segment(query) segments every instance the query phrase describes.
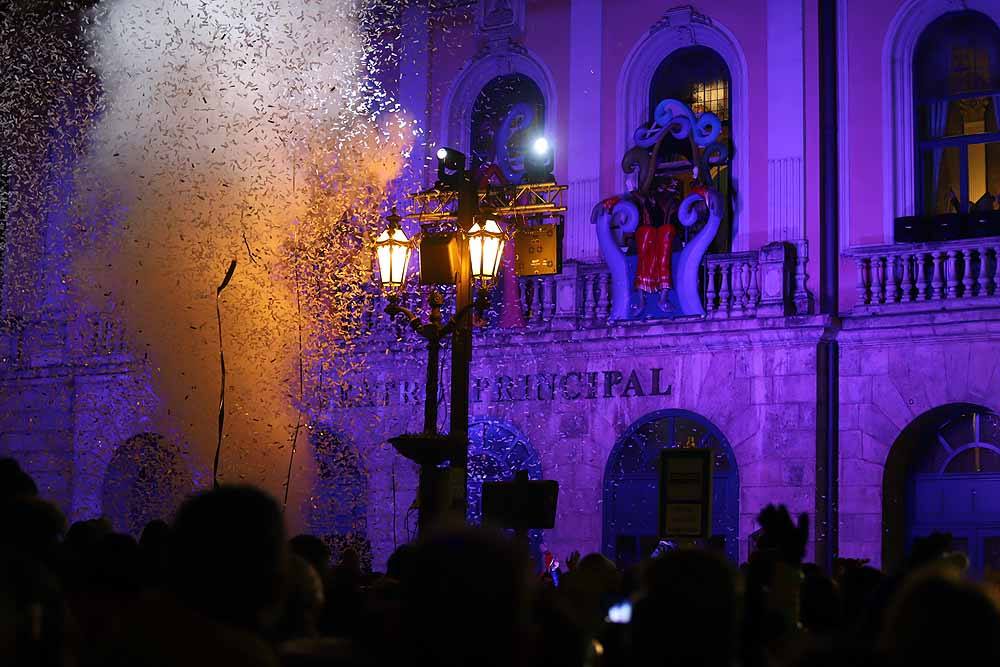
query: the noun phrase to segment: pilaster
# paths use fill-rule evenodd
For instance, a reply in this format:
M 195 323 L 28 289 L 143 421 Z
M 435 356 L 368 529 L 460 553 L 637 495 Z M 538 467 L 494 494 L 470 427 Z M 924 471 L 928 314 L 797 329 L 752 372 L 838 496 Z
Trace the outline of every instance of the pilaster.
M 805 238 L 804 119 L 804 38 L 803 7 L 801 0 L 767 0 L 768 179 L 768 241 L 793 241 Z
M 568 151 L 572 158 L 568 163 L 569 200 L 565 234 L 565 256 L 569 259 L 593 259 L 599 257 L 595 231 L 590 222 L 590 210 L 599 200 L 601 115 L 602 25 L 602 0 L 572 0 L 570 12 L 570 72 L 568 128 Z

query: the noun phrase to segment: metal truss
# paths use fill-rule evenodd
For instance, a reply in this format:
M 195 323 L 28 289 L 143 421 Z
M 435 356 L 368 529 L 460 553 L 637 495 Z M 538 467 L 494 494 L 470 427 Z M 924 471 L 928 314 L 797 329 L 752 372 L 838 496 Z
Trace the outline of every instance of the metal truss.
M 478 203 L 480 210 L 487 211 L 500 218 L 547 217 L 554 216 L 566 212 L 565 196 L 568 186 L 549 182 L 515 185 L 487 188 L 478 192 Z M 423 223 L 445 222 L 455 220 L 458 204 L 458 193 L 454 191 L 432 189 L 410 195 L 411 205 L 405 216 Z

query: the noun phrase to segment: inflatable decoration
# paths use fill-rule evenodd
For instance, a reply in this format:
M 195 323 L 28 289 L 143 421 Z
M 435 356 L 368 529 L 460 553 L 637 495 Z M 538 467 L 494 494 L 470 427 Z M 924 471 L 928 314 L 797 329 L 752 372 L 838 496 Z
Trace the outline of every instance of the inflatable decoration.
M 622 160 L 622 169 L 628 176 L 629 192 L 601 200 L 592 211 L 591 222 L 595 224 L 599 248 L 611 275 L 611 321 L 705 315 L 699 289 L 699 272 L 701 260 L 717 233 L 726 209 L 726 202 L 713 180 L 711 169 L 728 162 L 728 148 L 719 141 L 722 130 L 721 119 L 710 111 L 697 115 L 683 102 L 667 98 L 658 104 L 651 121 L 633 132 L 634 145 L 627 150 Z M 690 142 L 693 160 L 663 163 L 659 161 L 661 145 L 666 137 Z M 690 229 L 703 221 L 701 228 L 679 249 L 675 248 L 678 231 L 676 224 Z

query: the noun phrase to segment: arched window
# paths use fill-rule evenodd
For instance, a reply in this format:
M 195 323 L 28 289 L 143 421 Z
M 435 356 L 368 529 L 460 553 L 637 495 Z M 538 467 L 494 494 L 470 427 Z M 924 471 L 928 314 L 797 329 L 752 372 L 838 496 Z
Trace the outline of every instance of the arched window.
M 482 88 L 473 105 L 470 141 L 470 163 L 473 170 L 478 171 L 485 165 L 496 164 L 510 181 L 520 182 L 524 172 L 523 159 L 533 140 L 545 132 L 545 101 L 539 86 L 525 74 L 515 73 L 495 77 Z
M 986 15 L 973 11 L 947 13 L 928 25 L 918 40 L 913 61 L 913 87 L 917 148 L 916 190 L 918 212 L 928 216 L 982 213 L 998 210 L 996 198 L 1000 190 L 1000 28 Z M 976 236 L 976 230 L 967 228 L 961 231 L 952 231 L 950 236 Z
M 719 143 L 727 146 L 732 154 L 731 85 L 730 71 L 722 57 L 713 49 L 703 46 L 690 46 L 675 50 L 662 60 L 653 75 L 649 89 L 649 118 L 653 118 L 653 112 L 661 100 L 677 99 L 686 103 L 697 114 L 707 111 L 716 114 L 724 124 Z M 713 168 L 713 177 L 728 206 L 723 222 L 710 248 L 709 252 L 729 252 L 732 248 L 732 204 L 730 175 L 728 162 Z M 661 146 L 659 160 L 663 163 L 677 164 L 692 161 L 691 142 L 668 137 Z M 689 172 L 680 177 L 686 195 L 690 190 L 693 173 Z
M 934 532 L 951 533 L 954 549 L 968 554 L 973 572 L 981 573 L 986 569 L 1000 570 L 1000 416 L 984 407 L 968 404 L 954 404 L 939 407 L 920 416 L 907 426 L 893 445 L 886 465 L 883 500 L 886 541 L 884 562 L 890 566 L 901 559 L 902 550 L 915 539 Z
M 335 432 L 324 426 L 313 426 L 310 430 L 310 442 L 313 448 L 317 467 L 316 483 L 312 499 L 312 511 L 309 519 L 310 531 L 328 544 L 335 562 L 344 548 L 351 547 L 361 556 L 362 562 L 371 565 L 371 547 L 367 537 L 367 476 L 358 451 Z
M 473 114 L 478 99 L 497 81 L 497 90 L 509 89 L 520 90 L 530 101 L 541 102 L 542 120 L 543 126 L 552 126 L 551 119 L 557 117 L 557 96 L 553 77 L 543 63 L 529 50 L 512 44 L 510 48 L 488 51 L 468 61 L 454 78 L 442 104 L 440 129 L 437 141 L 440 145 L 450 146 L 464 153 L 474 160 L 470 129 L 475 125 Z
M 933 432 L 927 430 L 922 447 L 914 461 L 914 472 L 943 475 L 1000 472 L 1000 417 L 984 408 L 970 407 L 945 416 L 942 420 L 932 426 Z
M 701 416 L 684 410 L 662 410 L 648 414 L 633 424 L 615 446 L 609 458 L 604 478 L 604 554 L 622 565 L 631 564 L 649 556 L 659 541 L 657 534 L 659 476 L 658 469 L 662 450 L 672 448 L 707 448 L 714 452 L 713 498 L 713 536 L 724 541 L 725 553 L 734 561 L 738 555 L 738 476 L 735 461 L 729 443 L 717 428 Z
M 675 87 L 681 90 L 678 98 L 711 108 L 723 102 L 721 87 L 713 84 L 723 80 L 727 81 L 724 105 L 727 118 L 726 137 L 729 141 L 730 160 L 725 177 L 731 208 L 727 213 L 724 231 L 716 236 L 736 251 L 750 250 L 748 192 L 753 190 L 749 158 L 749 102 L 748 67 L 742 47 L 730 29 L 716 17 L 707 17 L 688 5 L 671 8 L 636 42 L 621 68 L 616 91 L 616 156 L 622 156 L 634 143 L 634 130 L 650 120 L 651 98 Z M 698 75 L 689 79 L 681 64 L 694 56 Z M 616 187 L 625 188 L 625 172 L 618 172 Z M 655 82 L 665 78 L 678 82 L 662 87 Z M 724 65 L 725 76 L 714 64 L 719 61 Z M 665 60 L 678 63 L 677 69 L 665 64 Z M 679 54 L 677 60 L 670 60 L 674 53 Z M 695 83 L 707 85 L 692 89 Z

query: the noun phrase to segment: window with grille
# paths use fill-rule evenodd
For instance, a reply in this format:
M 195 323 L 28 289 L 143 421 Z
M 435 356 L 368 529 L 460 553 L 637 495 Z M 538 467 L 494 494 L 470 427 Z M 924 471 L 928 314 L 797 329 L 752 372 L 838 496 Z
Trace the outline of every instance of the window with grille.
M 697 114 L 706 111 L 716 114 L 724 121 L 729 121 L 729 86 L 728 81 L 721 79 L 711 81 L 701 81 L 693 83 L 691 92 L 692 108 Z
M 718 142 L 728 146 L 733 155 L 731 116 L 731 75 L 725 60 L 713 49 L 702 46 L 690 46 L 673 51 L 663 59 L 655 71 L 650 84 L 649 97 L 649 118 L 653 117 L 656 106 L 664 99 L 677 99 L 687 104 L 697 115 L 708 111 L 715 114 L 722 120 L 722 133 Z M 679 140 L 669 137 L 662 142 L 658 158 L 661 163 L 681 166 L 692 159 L 690 141 L 686 139 Z M 720 229 L 708 252 L 719 253 L 730 252 L 732 243 L 732 211 L 727 207 Z M 731 183 L 728 163 L 713 168 L 713 178 L 726 202 L 731 202 Z M 679 178 L 686 194 L 692 186 L 693 171 Z

